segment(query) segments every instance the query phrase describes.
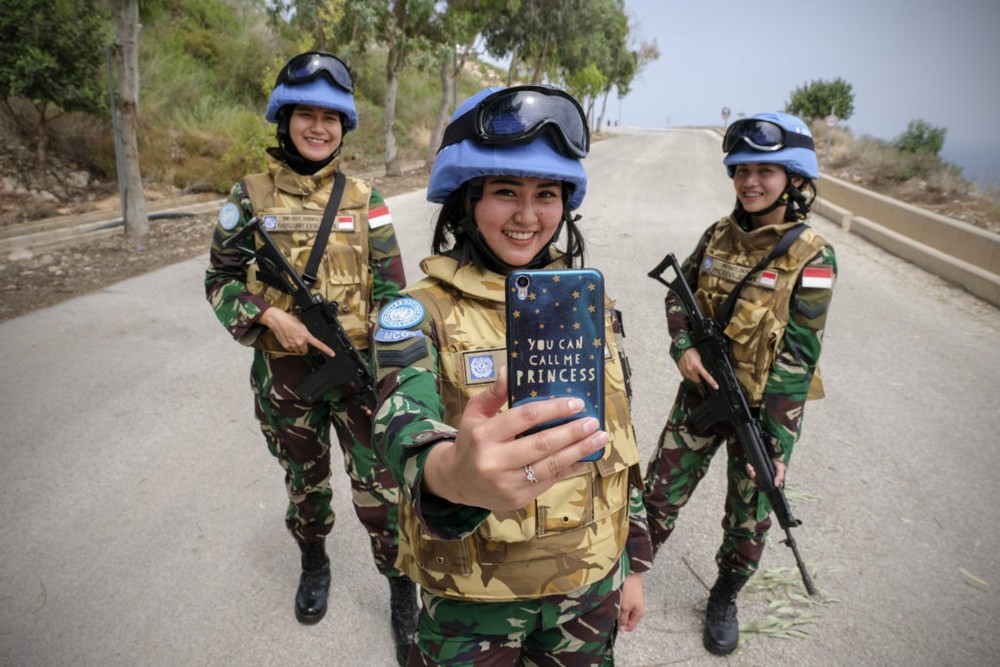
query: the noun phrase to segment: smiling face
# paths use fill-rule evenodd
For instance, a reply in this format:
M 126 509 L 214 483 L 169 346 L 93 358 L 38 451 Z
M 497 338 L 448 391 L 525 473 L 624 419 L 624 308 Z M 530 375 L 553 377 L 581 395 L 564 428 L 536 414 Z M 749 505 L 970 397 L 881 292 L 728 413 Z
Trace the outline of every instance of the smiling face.
M 476 203 L 474 213 L 477 226 L 486 243 L 499 259 L 510 266 L 519 267 L 527 265 L 552 239 L 560 223 L 563 213 L 562 182 L 532 177 L 498 176 L 484 177 L 482 198 Z
M 340 114 L 338 111 L 321 107 L 305 105 L 296 105 L 289 120 L 289 135 L 293 144 L 304 159 L 319 163 L 330 157 L 341 144 L 343 133 Z
M 780 206 L 761 217 L 757 214 L 772 205 L 783 193 L 789 181 L 787 173 L 782 165 L 767 163 L 748 163 L 736 165 L 733 177 L 733 183 L 737 197 L 745 210 L 753 216 L 754 222 L 757 227 L 773 224 L 779 224 L 784 221 L 785 208 Z

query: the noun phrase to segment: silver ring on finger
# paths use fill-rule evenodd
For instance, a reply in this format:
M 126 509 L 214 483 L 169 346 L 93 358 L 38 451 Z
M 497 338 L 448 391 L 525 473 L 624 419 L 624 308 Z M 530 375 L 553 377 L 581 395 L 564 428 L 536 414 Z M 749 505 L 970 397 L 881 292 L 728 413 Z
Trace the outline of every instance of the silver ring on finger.
M 536 476 L 532 469 L 530 464 L 524 466 L 524 470 L 528 481 L 533 484 L 538 481 Z

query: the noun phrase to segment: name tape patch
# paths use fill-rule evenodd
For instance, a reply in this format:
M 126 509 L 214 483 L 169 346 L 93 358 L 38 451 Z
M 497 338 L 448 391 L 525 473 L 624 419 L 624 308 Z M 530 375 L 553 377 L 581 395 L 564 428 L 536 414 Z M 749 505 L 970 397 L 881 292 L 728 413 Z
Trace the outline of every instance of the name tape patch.
M 425 337 L 421 331 L 417 330 L 395 330 L 379 328 L 373 337 L 375 341 L 380 342 L 391 343 L 414 338 L 421 338 Z

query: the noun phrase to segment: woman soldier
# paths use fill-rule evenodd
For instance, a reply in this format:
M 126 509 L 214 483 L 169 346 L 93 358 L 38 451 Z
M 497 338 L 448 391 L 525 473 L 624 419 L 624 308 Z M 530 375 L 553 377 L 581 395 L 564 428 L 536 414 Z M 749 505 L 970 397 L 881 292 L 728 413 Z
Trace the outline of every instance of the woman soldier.
M 737 291 L 730 317 L 721 323 L 730 344 L 730 358 L 749 405 L 758 418 L 775 467 L 775 485 L 782 486 L 793 446 L 800 434 L 805 400 L 823 396 L 817 365 L 836 272 L 834 249 L 804 223 L 816 193 L 813 182 L 819 176 L 812 136 L 800 119 L 783 113 L 763 113 L 731 124 L 723 140 L 724 162 L 735 189 L 736 205 L 732 213 L 709 227 L 681 268 L 706 317 L 716 317 L 732 292 Z M 771 504 L 754 486 L 752 471 L 731 430 L 717 429 L 697 433 L 689 417 L 702 401 L 704 383 L 718 389 L 692 342 L 688 315 L 672 291 L 666 299 L 668 328 L 672 341 L 670 352 L 683 377 L 673 408 L 647 468 L 645 499 L 654 550 L 658 551 L 672 531 L 678 514 L 706 472 L 714 454 L 724 442 L 727 449 L 728 487 L 722 524 L 724 537 L 716 556 L 719 573 L 708 600 L 703 643 L 709 652 L 726 655 L 739 645 L 736 595 L 758 567 L 770 523 Z
M 582 264 L 584 244 L 572 212 L 584 199 L 587 177 L 580 161 L 590 149 L 587 121 L 577 101 L 559 89 L 538 86 L 484 89 L 461 105 L 451 120 L 431 172 L 427 200 L 441 204 L 430 256 L 420 264 L 427 277 L 407 291 L 409 297 L 383 308 L 374 341 L 380 405 L 376 415 L 376 447 L 401 486 L 399 567 L 421 585 L 423 606 L 409 665 L 610 664 L 618 624 L 630 631 L 644 614 L 640 573 L 648 569 L 650 552 L 637 473 L 638 452 L 631 422 L 619 317 L 608 304 L 606 319 L 606 431 L 598 430 L 598 420 L 584 417 L 519 439 L 515 436 L 544 422 L 580 412 L 582 401 L 560 397 L 501 412 L 506 399 L 505 361 L 505 275 L 515 268 L 567 267 Z M 598 462 L 578 462 L 603 447 L 606 452 Z M 561 230 L 566 232 L 565 250 L 554 245 Z
M 297 270 L 311 277 L 313 293 L 338 304 L 339 321 L 364 356 L 369 348 L 369 315 L 399 295 L 405 285 L 404 270 L 389 211 L 381 195 L 365 182 L 338 173 L 343 136 L 358 126 L 351 73 L 341 60 L 325 52 L 307 52 L 291 58 L 279 73 L 266 110 L 266 119 L 277 126 L 277 147 L 267 150 L 268 172 L 247 175 L 233 187 L 219 215 L 205 281 L 207 297 L 220 321 L 237 341 L 255 348 L 250 380 L 255 399 L 255 412 L 270 451 L 283 467 L 289 501 L 285 524 L 300 548 L 302 573 L 294 602 L 298 621 L 308 624 L 319 622 L 326 612 L 331 573 L 324 542 L 336 519 L 332 510 L 330 428 L 332 422 L 350 476 L 355 511 L 370 536 L 376 567 L 389 580 L 394 638 L 401 657 L 408 652 L 417 613 L 415 584 L 396 570 L 396 485 L 371 448 L 370 410 L 335 386 L 311 402 L 296 391 L 301 381 L 331 349 L 308 330 L 294 313 L 291 296 L 268 282 L 260 266 L 238 250 L 221 245 L 256 218 Z

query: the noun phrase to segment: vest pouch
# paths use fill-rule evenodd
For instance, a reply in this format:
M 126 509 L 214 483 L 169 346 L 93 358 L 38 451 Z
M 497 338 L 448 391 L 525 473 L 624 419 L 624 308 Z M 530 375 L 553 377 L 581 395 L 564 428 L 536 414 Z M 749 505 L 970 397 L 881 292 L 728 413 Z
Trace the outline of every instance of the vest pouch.
M 338 319 L 358 349 L 364 349 L 368 347 L 367 337 L 370 302 L 368 290 L 370 271 L 365 262 L 364 255 L 356 243 L 360 234 L 331 234 L 318 271 L 316 287 L 325 300 L 338 303 Z M 304 255 L 301 260 L 304 268 L 310 248 L 296 249 Z
M 472 571 L 472 557 L 466 540 L 457 539 L 447 540 L 436 539 L 428 535 L 410 503 L 401 502 L 399 506 L 399 551 L 396 562 L 397 567 L 419 583 L 426 584 L 426 574 L 439 577 L 443 575 L 454 574 L 469 576 Z
M 436 574 L 455 574 L 467 576 L 472 572 L 471 556 L 465 540 L 439 540 L 431 539 L 421 536 L 418 540 L 417 550 L 418 554 L 417 558 L 419 566 L 428 572 Z
M 539 537 L 580 527 L 589 524 L 593 521 L 594 485 L 595 476 L 588 472 L 562 480 L 536 499 L 537 533 Z
M 502 543 L 528 542 L 536 537 L 537 516 L 536 502 L 518 510 L 503 512 L 492 512 L 479 527 L 476 532 L 484 541 Z M 545 493 L 552 493 L 551 489 Z M 556 483 L 555 488 L 560 485 Z
M 760 405 L 769 370 L 774 359 L 780 335 L 783 329 L 771 309 L 739 297 L 735 303 L 731 319 L 724 330 L 724 334 L 732 341 L 731 347 L 734 370 L 740 383 L 746 392 L 748 401 L 752 405 Z

